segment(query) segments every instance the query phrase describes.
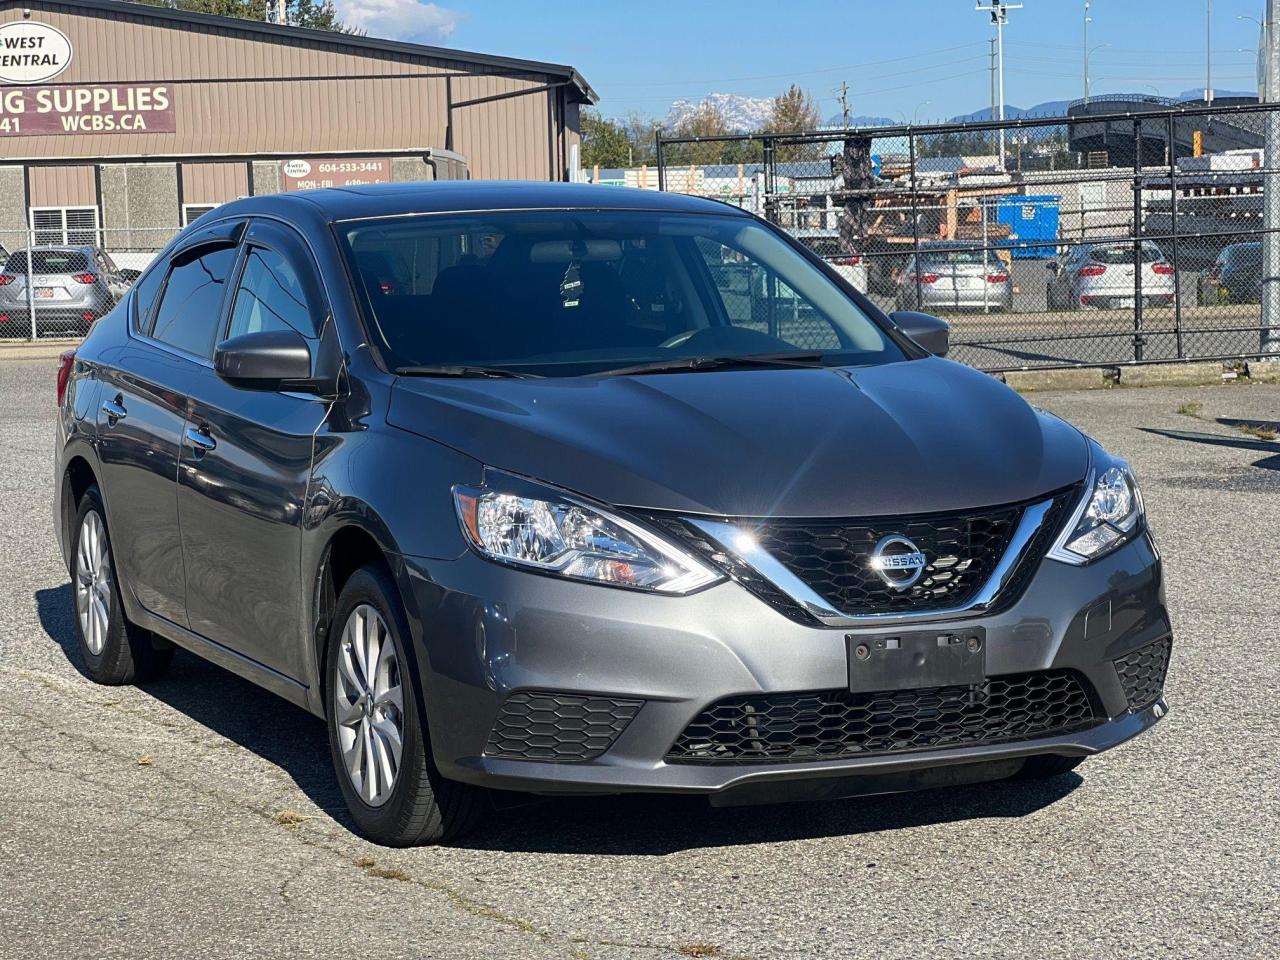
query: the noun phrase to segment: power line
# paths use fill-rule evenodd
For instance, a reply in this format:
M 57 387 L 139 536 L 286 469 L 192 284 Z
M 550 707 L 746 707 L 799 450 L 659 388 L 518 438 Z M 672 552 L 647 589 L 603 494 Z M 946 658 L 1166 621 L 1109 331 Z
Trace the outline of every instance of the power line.
M 962 44 L 926 51 L 904 56 L 873 61 L 819 68 L 807 71 L 791 71 L 783 73 L 735 77 L 655 81 L 645 80 L 633 80 L 607 81 L 596 86 L 674 86 L 700 84 L 731 83 L 770 79 L 781 79 L 847 70 L 857 70 L 892 63 L 914 60 L 933 55 L 972 47 L 982 41 L 972 41 Z M 934 68 L 948 64 L 934 64 L 915 68 L 918 70 Z M 953 63 L 976 58 L 964 58 L 948 62 Z

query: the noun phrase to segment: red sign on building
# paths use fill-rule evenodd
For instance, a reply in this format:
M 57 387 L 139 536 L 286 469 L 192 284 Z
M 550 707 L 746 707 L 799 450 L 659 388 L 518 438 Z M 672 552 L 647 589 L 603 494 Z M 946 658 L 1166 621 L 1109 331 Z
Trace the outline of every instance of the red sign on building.
M 126 84 L 29 87 L 13 87 L 0 91 L 0 137 L 128 133 L 171 133 L 177 131 L 172 89 L 169 85 Z

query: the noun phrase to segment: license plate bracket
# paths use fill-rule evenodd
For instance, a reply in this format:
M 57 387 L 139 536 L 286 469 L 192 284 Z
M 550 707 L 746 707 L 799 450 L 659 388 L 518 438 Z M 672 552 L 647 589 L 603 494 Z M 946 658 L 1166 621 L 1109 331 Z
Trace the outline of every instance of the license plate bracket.
M 967 627 L 960 629 L 917 630 L 847 635 L 848 679 L 850 692 L 861 693 L 949 686 L 976 686 L 986 680 L 986 633 L 983 627 Z

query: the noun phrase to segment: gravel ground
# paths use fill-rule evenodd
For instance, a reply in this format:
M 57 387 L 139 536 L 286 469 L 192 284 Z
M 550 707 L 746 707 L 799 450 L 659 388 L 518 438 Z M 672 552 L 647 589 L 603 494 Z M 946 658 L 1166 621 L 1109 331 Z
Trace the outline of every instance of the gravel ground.
M 1167 719 L 1149 734 L 1048 784 L 987 786 L 808 805 L 718 810 L 688 799 L 632 798 L 543 802 L 503 810 L 484 835 L 449 848 L 391 851 L 369 845 L 350 832 L 332 776 L 320 721 L 181 652 L 170 677 L 142 688 L 101 689 L 82 677 L 74 650 L 68 585 L 49 526 L 53 362 L 8 361 L 0 364 L 0 528 L 5 546 L 0 608 L 0 957 L 246 957 L 250 956 L 517 957 L 1275 957 L 1280 927 L 1280 760 L 1274 730 L 1280 720 L 1280 591 L 1280 445 L 1244 433 L 1237 421 L 1280 427 L 1280 385 L 1041 394 L 1034 401 L 1083 427 L 1136 465 L 1164 556 L 1176 633 Z

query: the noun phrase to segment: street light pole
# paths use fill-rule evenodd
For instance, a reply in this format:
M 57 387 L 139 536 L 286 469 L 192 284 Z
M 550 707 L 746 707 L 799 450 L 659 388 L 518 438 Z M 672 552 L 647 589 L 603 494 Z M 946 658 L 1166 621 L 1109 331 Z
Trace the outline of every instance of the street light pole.
M 1088 46 L 1088 25 L 1091 21 L 1089 14 L 1091 0 L 1084 0 L 1083 37 L 1082 45 L 1083 55 L 1083 103 L 1087 108 L 1089 101 L 1089 87 L 1088 64 L 1089 59 Z
M 1093 53 L 1099 50 L 1111 46 L 1108 42 L 1096 46 L 1090 50 L 1086 50 L 1085 57 L 1085 81 L 1086 85 L 1085 94 L 1085 104 L 1088 104 L 1090 82 L 1088 75 L 1088 67 L 1089 61 Z
M 997 46 L 999 101 L 999 121 L 1005 120 L 1005 100 L 1003 70 L 1003 27 L 1008 20 L 1007 11 L 1015 9 L 1022 9 L 1023 3 L 1011 4 L 1001 0 L 989 0 L 986 6 L 979 0 L 974 10 L 989 13 L 991 21 L 997 31 Z M 1005 146 L 1005 131 L 1002 125 L 999 137 L 999 158 L 1001 169 L 1004 170 L 1006 153 Z
M 1213 96 L 1213 90 L 1211 76 L 1212 55 L 1211 50 L 1212 16 L 1213 0 L 1206 0 L 1206 73 L 1205 100 L 1208 105 L 1212 106 Z

